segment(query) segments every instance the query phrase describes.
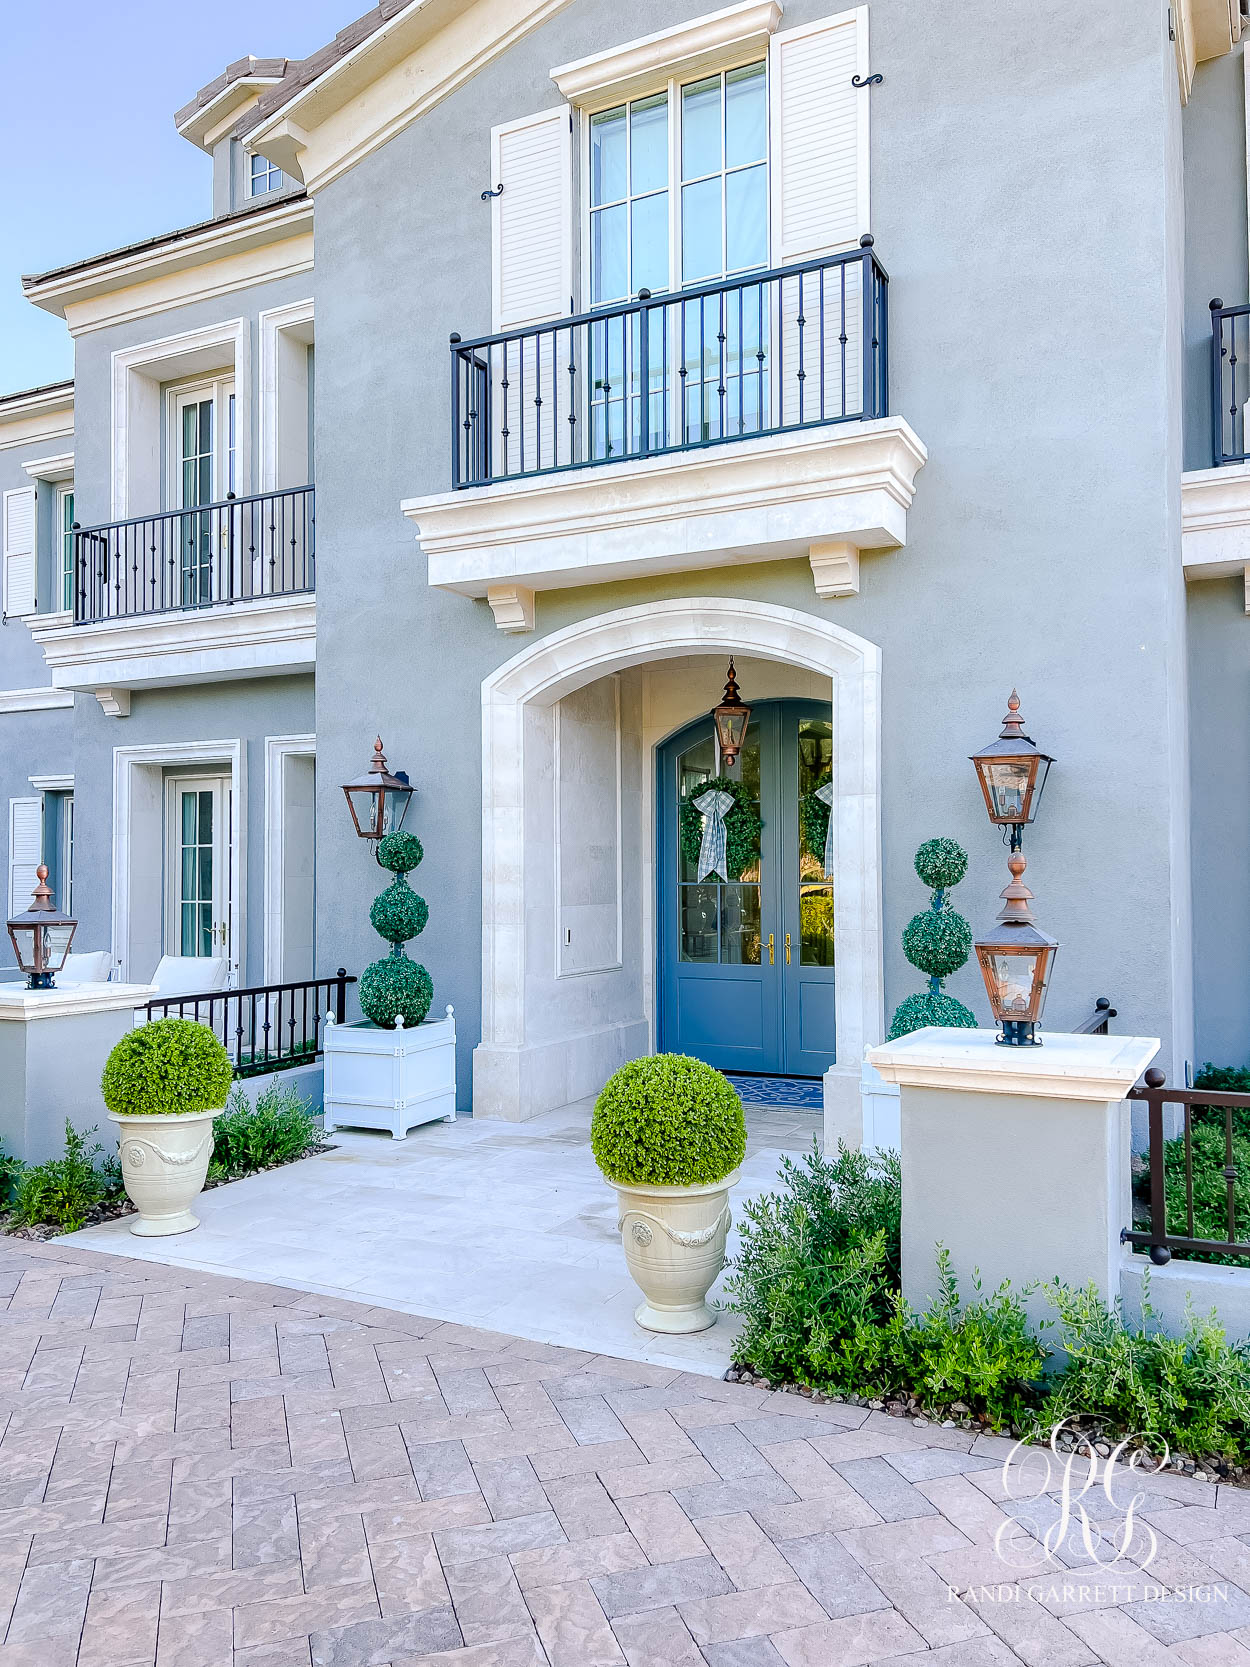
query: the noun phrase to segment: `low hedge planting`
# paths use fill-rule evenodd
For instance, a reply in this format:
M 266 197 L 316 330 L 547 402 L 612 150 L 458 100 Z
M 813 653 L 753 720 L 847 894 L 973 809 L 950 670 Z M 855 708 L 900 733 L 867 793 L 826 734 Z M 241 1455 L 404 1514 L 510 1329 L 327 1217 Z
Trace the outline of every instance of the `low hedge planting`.
M 109 1054 L 100 1083 L 105 1104 L 114 1115 L 190 1114 L 223 1107 L 231 1088 L 232 1068 L 226 1048 L 207 1026 L 184 1018 L 165 1018 L 137 1027 L 121 1038 Z
M 814 1150 L 800 1163 L 784 1160 L 779 1191 L 746 1204 L 740 1226 L 740 1248 L 726 1283 L 727 1306 L 743 1318 L 733 1375 L 828 1396 L 950 1419 L 966 1426 L 1038 1437 L 1063 1419 L 1101 1439 L 1133 1438 L 1158 1457 L 1166 1449 L 1215 1474 L 1241 1474 L 1250 1454 L 1250 1343 L 1229 1343 L 1216 1317 L 1188 1313 L 1181 1336 L 1169 1336 L 1150 1305 L 1147 1280 L 1141 1325 L 1127 1322 L 1118 1300 L 1107 1305 L 1094 1287 L 1076 1291 L 1057 1282 L 1041 1289 L 1055 1317 L 1035 1327 L 1023 1302 L 1038 1289 L 1013 1290 L 1007 1283 L 986 1294 L 975 1277 L 969 1297 L 962 1297 L 945 1251 L 938 1246 L 939 1295 L 922 1313 L 911 1309 L 902 1296 L 898 1266 L 899 1164 L 895 1154 L 865 1156 L 840 1147 L 835 1159 Z
M 593 1155 L 605 1177 L 618 1184 L 683 1186 L 721 1182 L 737 1168 L 745 1155 L 746 1133 L 742 1102 L 724 1075 L 700 1060 L 680 1055 L 659 1055 L 630 1062 L 616 1071 L 599 1094 L 592 1117 L 591 1140 Z

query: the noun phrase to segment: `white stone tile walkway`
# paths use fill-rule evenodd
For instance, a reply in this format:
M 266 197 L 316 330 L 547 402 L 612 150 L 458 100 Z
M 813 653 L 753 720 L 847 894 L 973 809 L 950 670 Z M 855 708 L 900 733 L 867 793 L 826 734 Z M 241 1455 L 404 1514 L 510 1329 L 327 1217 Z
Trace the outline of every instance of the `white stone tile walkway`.
M 166 1264 L 282 1284 L 634 1360 L 719 1375 L 730 1361 L 737 1322 L 726 1313 L 710 1331 L 686 1338 L 661 1338 L 640 1329 L 632 1317 L 641 1296 L 628 1276 L 616 1228 L 616 1201 L 594 1164 L 589 1145 L 590 1100 L 517 1124 L 468 1119 L 417 1128 L 401 1143 L 384 1134 L 337 1131 L 333 1151 L 211 1190 L 195 1206 L 202 1225 L 189 1235 L 153 1240 L 131 1236 L 125 1218 L 83 1230 L 58 1242 Z M 772 1189 L 782 1153 L 808 1149 L 821 1120 L 819 1111 L 747 1107 L 748 1153 L 733 1199 L 737 1214 L 746 1198 Z

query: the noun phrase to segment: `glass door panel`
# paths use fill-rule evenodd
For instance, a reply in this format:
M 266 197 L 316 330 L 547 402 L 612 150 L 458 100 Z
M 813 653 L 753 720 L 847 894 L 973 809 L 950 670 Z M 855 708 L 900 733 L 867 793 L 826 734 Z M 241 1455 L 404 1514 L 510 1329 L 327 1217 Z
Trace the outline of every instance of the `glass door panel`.
M 166 954 L 207 959 L 230 954 L 231 850 L 229 832 L 231 793 L 228 778 L 174 778 L 169 779 L 167 801 L 168 843 L 166 929 Z
M 191 510 L 214 501 L 214 400 L 192 396 L 179 401 L 179 509 Z M 211 516 L 206 513 L 183 515 L 180 520 L 181 582 L 180 605 L 184 607 L 200 606 L 212 600 L 211 587 L 212 559 Z
M 827 838 L 831 808 L 822 795 L 832 782 L 833 758 L 832 726 L 828 711 L 808 710 L 789 704 L 784 719 L 782 814 L 787 848 L 784 951 L 786 966 L 783 1035 L 784 1070 L 795 1075 L 820 1075 L 832 1061 L 835 1051 L 834 966 L 835 962 L 834 882 L 826 870 L 826 855 L 832 862 L 832 847 Z

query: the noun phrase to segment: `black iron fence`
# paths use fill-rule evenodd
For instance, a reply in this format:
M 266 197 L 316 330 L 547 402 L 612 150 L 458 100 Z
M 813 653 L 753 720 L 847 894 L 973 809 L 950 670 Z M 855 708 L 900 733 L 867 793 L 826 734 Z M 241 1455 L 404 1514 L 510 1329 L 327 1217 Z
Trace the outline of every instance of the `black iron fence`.
M 1245 409 L 1250 396 L 1250 306 L 1225 307 L 1216 299 L 1210 303 L 1212 322 L 1212 422 L 1213 458 L 1215 466 L 1248 461 Z
M 74 618 L 76 623 L 200 608 L 312 591 L 314 587 L 315 547 L 314 487 L 309 485 L 124 520 L 74 531 Z
M 1109 998 L 1098 997 L 1093 1010 L 1081 1023 L 1073 1027 L 1072 1034 L 1109 1035 L 1109 1021 L 1117 1017 L 1117 1011 L 1111 1004 Z
M 331 1014 L 337 1024 L 345 1022 L 347 987 L 357 981 L 341 967 L 333 977 L 265 985 L 245 989 L 151 999 L 145 1006 L 148 1020 L 170 1017 L 188 1018 L 206 1025 L 217 1035 L 231 1056 L 235 1077 L 245 1077 L 310 1063 L 322 1054 L 324 1019 Z
M 522 330 L 466 341 L 453 334 L 453 486 L 462 487 L 719 444 L 724 441 L 888 415 L 887 276 L 866 236 L 858 249 L 837 256 L 662 294 L 640 291 L 637 300 Z
M 1163 1070 L 1147 1070 L 1143 1083 L 1129 1092 L 1129 1101 L 1146 1105 L 1149 1143 L 1147 1163 L 1135 1178 L 1133 1227 L 1124 1229 L 1120 1238 L 1137 1250 L 1146 1250 L 1156 1265 L 1168 1263 L 1174 1253 L 1220 1260 L 1250 1256 L 1250 1196 L 1239 1158 L 1250 1130 L 1250 1094 L 1227 1093 L 1201 1087 L 1180 1089 L 1167 1086 Z M 1174 1108 L 1169 1129 L 1168 1107 Z

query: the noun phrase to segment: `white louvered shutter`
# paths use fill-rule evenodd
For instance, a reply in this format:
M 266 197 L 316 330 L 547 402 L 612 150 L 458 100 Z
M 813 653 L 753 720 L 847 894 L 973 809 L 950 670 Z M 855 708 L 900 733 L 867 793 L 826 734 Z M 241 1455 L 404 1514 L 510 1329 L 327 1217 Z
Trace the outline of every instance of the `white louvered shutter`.
M 854 246 L 869 227 L 868 167 L 870 90 L 853 88 L 852 77 L 868 75 L 868 8 L 863 6 L 797 29 L 774 35 L 770 47 L 770 92 L 773 186 L 773 263 L 777 265 L 807 259 Z
M 36 611 L 36 546 L 35 539 L 36 517 L 36 493 L 33 487 L 5 491 L 3 498 L 3 613 L 9 617 L 28 615 Z
M 37 796 L 11 799 L 9 805 L 8 907 L 10 916 L 25 910 L 30 904 L 32 894 L 37 883 L 37 871 L 42 855 L 42 799 Z
M 496 332 L 567 318 L 573 309 L 572 249 L 573 215 L 572 162 L 569 107 L 562 106 L 492 130 L 492 182 L 505 188 L 493 202 L 493 308 Z M 567 335 L 546 332 L 498 347 L 492 354 L 492 456 L 495 475 L 517 475 L 570 460 L 569 381 L 557 372 L 557 361 L 568 360 Z
M 492 200 L 493 232 L 493 329 L 500 331 L 568 315 L 572 310 L 572 162 L 569 106 L 562 106 L 491 130 L 492 186 L 503 185 L 503 192 Z

